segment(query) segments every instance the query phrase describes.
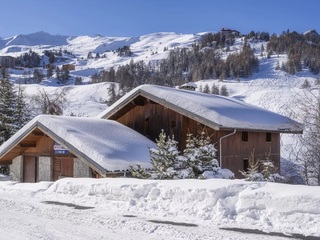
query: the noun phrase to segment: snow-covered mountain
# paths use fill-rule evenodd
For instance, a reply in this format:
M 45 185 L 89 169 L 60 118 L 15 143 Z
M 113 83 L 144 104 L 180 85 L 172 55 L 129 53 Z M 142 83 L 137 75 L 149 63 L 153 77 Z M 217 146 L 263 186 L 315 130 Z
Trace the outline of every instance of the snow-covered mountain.
M 137 37 L 110 37 L 96 36 L 92 37 L 88 36 L 69 36 L 53 35 L 43 32 L 39 32 L 25 35 L 19 35 L 4 39 L 0 39 L 0 56 L 10 56 L 15 57 L 31 50 L 43 55 L 43 50 L 65 50 L 74 54 L 75 57 L 71 57 L 65 60 L 76 65 L 80 75 L 82 74 L 87 75 L 83 69 L 97 69 L 108 68 L 128 63 L 133 59 L 136 61 L 143 60 L 148 62 L 154 60 L 161 59 L 167 56 L 168 52 L 163 51 L 165 48 L 169 50 L 178 47 L 184 47 L 189 46 L 197 40 L 201 34 L 192 34 L 162 33 L 155 33 Z M 129 46 L 134 55 L 129 58 L 118 57 L 113 51 L 124 46 Z M 104 55 L 104 58 L 93 60 L 86 59 L 89 52 L 96 54 Z M 92 70 L 88 72 L 92 75 Z

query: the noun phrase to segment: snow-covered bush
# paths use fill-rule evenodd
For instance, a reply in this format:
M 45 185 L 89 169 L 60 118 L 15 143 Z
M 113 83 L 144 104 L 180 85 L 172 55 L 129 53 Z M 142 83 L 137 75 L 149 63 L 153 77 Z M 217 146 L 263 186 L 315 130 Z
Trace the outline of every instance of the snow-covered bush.
M 253 149 L 248 160 L 248 164 L 249 164 L 247 171 L 244 171 L 240 170 L 240 173 L 244 176 L 246 180 L 251 181 L 263 181 L 263 175 L 260 173 L 258 171 L 260 163 L 258 159 L 258 161 L 255 160 L 255 154 L 254 156 L 255 149 Z
M 270 159 L 271 150 L 268 154 L 267 153 L 266 159 L 262 161 L 258 160 L 255 160 L 254 149 L 252 150 L 249 160 L 249 166 L 247 170 L 248 171 L 241 171 L 240 169 L 240 173 L 244 176 L 247 181 L 262 181 L 279 182 L 283 183 L 287 182 L 286 178 L 277 173 L 275 173 L 276 169 L 273 163 Z M 261 165 L 263 169 L 260 173 L 258 170 Z
M 211 142 L 211 140 L 206 131 L 201 131 L 197 137 L 195 137 L 191 134 L 187 134 L 186 147 L 181 156 L 177 146 L 177 142 L 173 138 L 167 137 L 163 130 L 162 130 L 159 137 L 156 141 L 157 145 L 157 149 L 149 148 L 152 169 L 149 171 L 143 168 L 139 165 L 130 167 L 130 170 L 133 176 L 139 178 L 164 179 L 176 179 L 195 178 L 199 179 L 218 178 L 234 178 L 234 174 L 228 169 L 220 169 L 217 159 L 215 158 L 216 154 L 216 150 L 214 146 Z

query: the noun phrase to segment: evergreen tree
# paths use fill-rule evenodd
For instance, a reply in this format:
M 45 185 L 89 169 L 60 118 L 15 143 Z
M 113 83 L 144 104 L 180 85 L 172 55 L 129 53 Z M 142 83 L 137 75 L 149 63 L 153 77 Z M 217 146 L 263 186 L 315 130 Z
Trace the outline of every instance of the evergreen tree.
M 13 85 L 8 78 L 8 77 L 7 73 L 5 69 L 2 69 L 2 77 L 0 80 L 0 142 L 2 143 L 11 137 L 15 131 L 13 130 L 15 122 L 15 118 L 14 117 L 16 108 L 16 104 L 17 100 L 16 93 Z
M 15 91 L 13 83 L 9 80 L 9 76 L 7 73 L 6 69 L 2 68 L 1 70 L 0 85 L 0 144 L 7 140 L 25 124 L 29 119 L 27 114 L 26 105 L 23 99 L 23 94 L 20 88 L 18 93 Z M 9 170 L 8 166 L 0 166 L 0 173 L 9 174 Z
M 203 93 L 210 93 L 210 90 L 208 84 L 206 84 L 203 89 Z
M 208 171 L 214 173 L 218 168 L 218 163 L 215 157 L 216 155 L 216 150 L 214 146 L 211 142 L 210 138 L 205 130 L 202 130 L 196 138 L 191 134 L 187 134 L 186 147 L 183 153 L 185 159 L 184 166 L 189 169 L 189 178 L 205 178 L 204 173 Z
M 47 75 L 46 73 L 47 78 L 51 78 L 53 76 L 54 68 L 54 67 L 50 65 L 47 70 Z
M 120 96 L 116 94 L 116 87 L 115 83 L 111 83 L 109 87 L 108 92 L 109 97 L 108 104 L 109 106 L 113 104 L 115 102 L 120 98 Z
M 25 96 L 23 93 L 23 89 L 21 89 L 20 84 L 18 89 L 17 96 L 17 100 L 16 105 L 15 118 L 16 122 L 13 129 L 14 129 L 14 133 L 15 132 L 22 128 L 27 122 L 31 120 L 31 116 L 30 113 L 27 108 L 27 107 L 25 100 L 24 102 Z
M 162 179 L 171 179 L 175 177 L 177 173 L 176 174 L 176 170 L 179 166 L 178 158 L 179 154 L 179 152 L 177 149 L 177 143 L 174 139 L 174 138 L 167 137 L 163 129 L 159 135 L 159 139 L 156 140 L 157 148 L 157 149 L 149 148 L 150 154 L 150 158 L 154 173 L 155 173 L 155 178 Z
M 139 178 L 142 179 L 146 179 L 151 177 L 151 174 L 145 169 L 141 167 L 142 166 L 138 164 L 135 166 L 130 166 L 130 171 L 133 177 Z
M 212 87 L 211 88 L 211 93 L 214 94 L 219 95 L 219 90 L 218 86 L 213 83 Z
M 39 83 L 43 80 L 44 76 L 42 73 L 42 71 L 38 69 L 35 69 L 33 73 L 33 79 L 35 83 Z
M 229 95 L 228 90 L 226 86 L 227 85 L 222 85 L 220 89 L 220 95 L 224 96 L 228 96 Z

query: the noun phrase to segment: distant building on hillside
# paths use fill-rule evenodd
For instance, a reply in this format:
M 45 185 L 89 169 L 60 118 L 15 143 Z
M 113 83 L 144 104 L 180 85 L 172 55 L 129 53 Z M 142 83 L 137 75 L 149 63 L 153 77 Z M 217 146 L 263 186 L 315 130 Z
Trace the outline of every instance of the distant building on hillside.
M 10 56 L 0 56 L 0 67 L 9 68 L 15 68 L 15 58 Z
M 240 36 L 240 32 L 236 30 L 224 28 L 223 27 L 220 31 L 221 35 L 224 36 L 228 37 L 228 36 L 232 35 L 234 37 L 238 37 Z
M 189 90 L 195 91 L 197 87 L 197 84 L 193 82 L 189 82 L 184 84 L 178 87 L 180 88 L 178 89 Z
M 73 64 L 64 64 L 62 67 L 63 70 L 67 70 L 72 71 L 70 70 L 75 70 L 75 65 Z

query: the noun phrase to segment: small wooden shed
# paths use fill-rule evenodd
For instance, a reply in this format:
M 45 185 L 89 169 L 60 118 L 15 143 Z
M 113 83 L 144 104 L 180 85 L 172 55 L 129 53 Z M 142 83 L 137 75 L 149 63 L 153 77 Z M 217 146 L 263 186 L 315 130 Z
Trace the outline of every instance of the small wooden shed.
M 40 115 L 31 121 L 7 141 L 0 148 L 0 164 L 10 164 L 10 169 L 13 179 L 22 182 L 54 181 L 60 178 L 67 177 L 96 177 L 117 176 L 125 174 L 130 165 L 140 164 L 146 167 L 150 167 L 149 152 L 148 147 L 156 147 L 155 143 L 151 141 L 135 131 L 117 122 L 95 118 L 71 117 Z

